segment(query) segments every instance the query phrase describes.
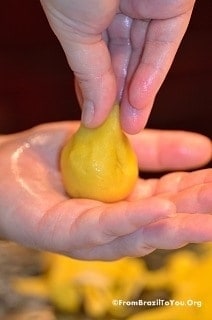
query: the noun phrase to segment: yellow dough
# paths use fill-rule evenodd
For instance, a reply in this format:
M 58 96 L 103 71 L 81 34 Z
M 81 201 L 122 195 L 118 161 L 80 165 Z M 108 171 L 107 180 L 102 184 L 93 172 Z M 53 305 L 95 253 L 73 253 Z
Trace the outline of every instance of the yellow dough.
M 92 129 L 84 127 L 83 123 L 75 134 L 70 139 L 64 147 L 61 154 L 61 170 L 64 186 L 70 197 L 77 198 L 85 198 L 97 200 L 104 202 L 114 202 L 125 199 L 131 192 L 136 182 L 138 175 L 138 166 L 136 156 L 129 142 L 127 137 L 121 130 L 119 119 L 119 106 L 115 105 L 109 116 L 101 126 Z

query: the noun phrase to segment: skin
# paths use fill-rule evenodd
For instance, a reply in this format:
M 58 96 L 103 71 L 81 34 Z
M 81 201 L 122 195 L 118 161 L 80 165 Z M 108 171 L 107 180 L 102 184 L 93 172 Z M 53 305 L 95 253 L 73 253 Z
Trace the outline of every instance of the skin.
M 75 75 L 76 81 L 76 90 L 82 110 L 82 120 L 87 127 L 95 127 L 102 123 L 106 118 L 114 102 L 118 101 L 121 106 L 121 121 L 123 129 L 127 132 L 133 134 L 139 132 L 145 125 L 150 113 L 156 95 L 169 69 L 189 23 L 195 0 L 89 0 L 40 0 L 51 26 L 63 48 L 69 64 Z
M 178 170 L 164 176 L 160 179 L 139 179 L 135 188 L 127 200 L 112 204 L 107 204 L 96 201 L 84 199 L 71 199 L 65 194 L 58 165 L 61 148 L 70 136 L 80 126 L 76 121 L 42 125 L 20 133 L 0 137 L 0 234 L 0 238 L 12 240 L 30 247 L 42 249 L 60 253 L 79 259 L 88 259 L 112 260 L 127 256 L 143 256 L 149 254 L 157 248 L 164 249 L 173 249 L 181 247 L 189 243 L 212 241 L 212 199 L 211 195 L 212 185 L 212 169 L 205 169 L 189 172 L 184 172 L 179 170 L 193 169 L 201 166 L 211 160 L 212 152 L 211 140 L 201 135 L 187 132 L 144 130 L 140 133 L 129 138 L 137 154 L 141 170 L 169 171 Z

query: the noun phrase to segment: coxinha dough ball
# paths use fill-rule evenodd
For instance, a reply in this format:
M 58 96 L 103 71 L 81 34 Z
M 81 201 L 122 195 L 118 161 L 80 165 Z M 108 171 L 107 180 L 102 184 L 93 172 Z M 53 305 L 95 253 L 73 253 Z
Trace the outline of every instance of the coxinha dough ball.
M 74 134 L 63 148 L 60 161 L 62 177 L 65 189 L 71 198 L 85 198 L 97 200 L 104 202 L 114 202 L 125 199 L 131 192 L 136 182 L 138 175 L 138 167 L 137 158 L 131 146 L 127 137 L 121 129 L 119 118 L 119 106 L 115 105 L 105 122 L 100 126 L 96 128 L 87 128 L 82 124 L 76 133 Z

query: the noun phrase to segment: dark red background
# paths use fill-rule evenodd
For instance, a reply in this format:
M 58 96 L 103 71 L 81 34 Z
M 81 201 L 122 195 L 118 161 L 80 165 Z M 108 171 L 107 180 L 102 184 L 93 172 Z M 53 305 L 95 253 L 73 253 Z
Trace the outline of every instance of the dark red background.
M 71 119 L 79 119 L 80 111 L 75 97 L 72 73 L 69 68 L 62 50 L 56 38 L 50 28 L 38 0 L 8 0 L 0 2 L 0 133 L 7 133 L 19 131 L 40 123 Z M 188 31 L 178 52 L 171 70 L 156 99 L 153 112 L 148 123 L 148 127 L 192 130 L 212 136 L 212 113 L 211 109 L 212 103 L 212 46 L 211 35 L 212 29 L 211 0 L 197 1 Z

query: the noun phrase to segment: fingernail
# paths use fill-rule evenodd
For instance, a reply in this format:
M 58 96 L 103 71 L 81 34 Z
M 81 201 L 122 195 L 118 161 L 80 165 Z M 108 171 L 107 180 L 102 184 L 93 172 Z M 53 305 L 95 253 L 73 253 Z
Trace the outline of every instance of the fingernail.
M 85 101 L 82 108 L 82 115 L 81 119 L 85 126 L 90 124 L 92 121 L 94 117 L 94 105 L 92 101 Z

